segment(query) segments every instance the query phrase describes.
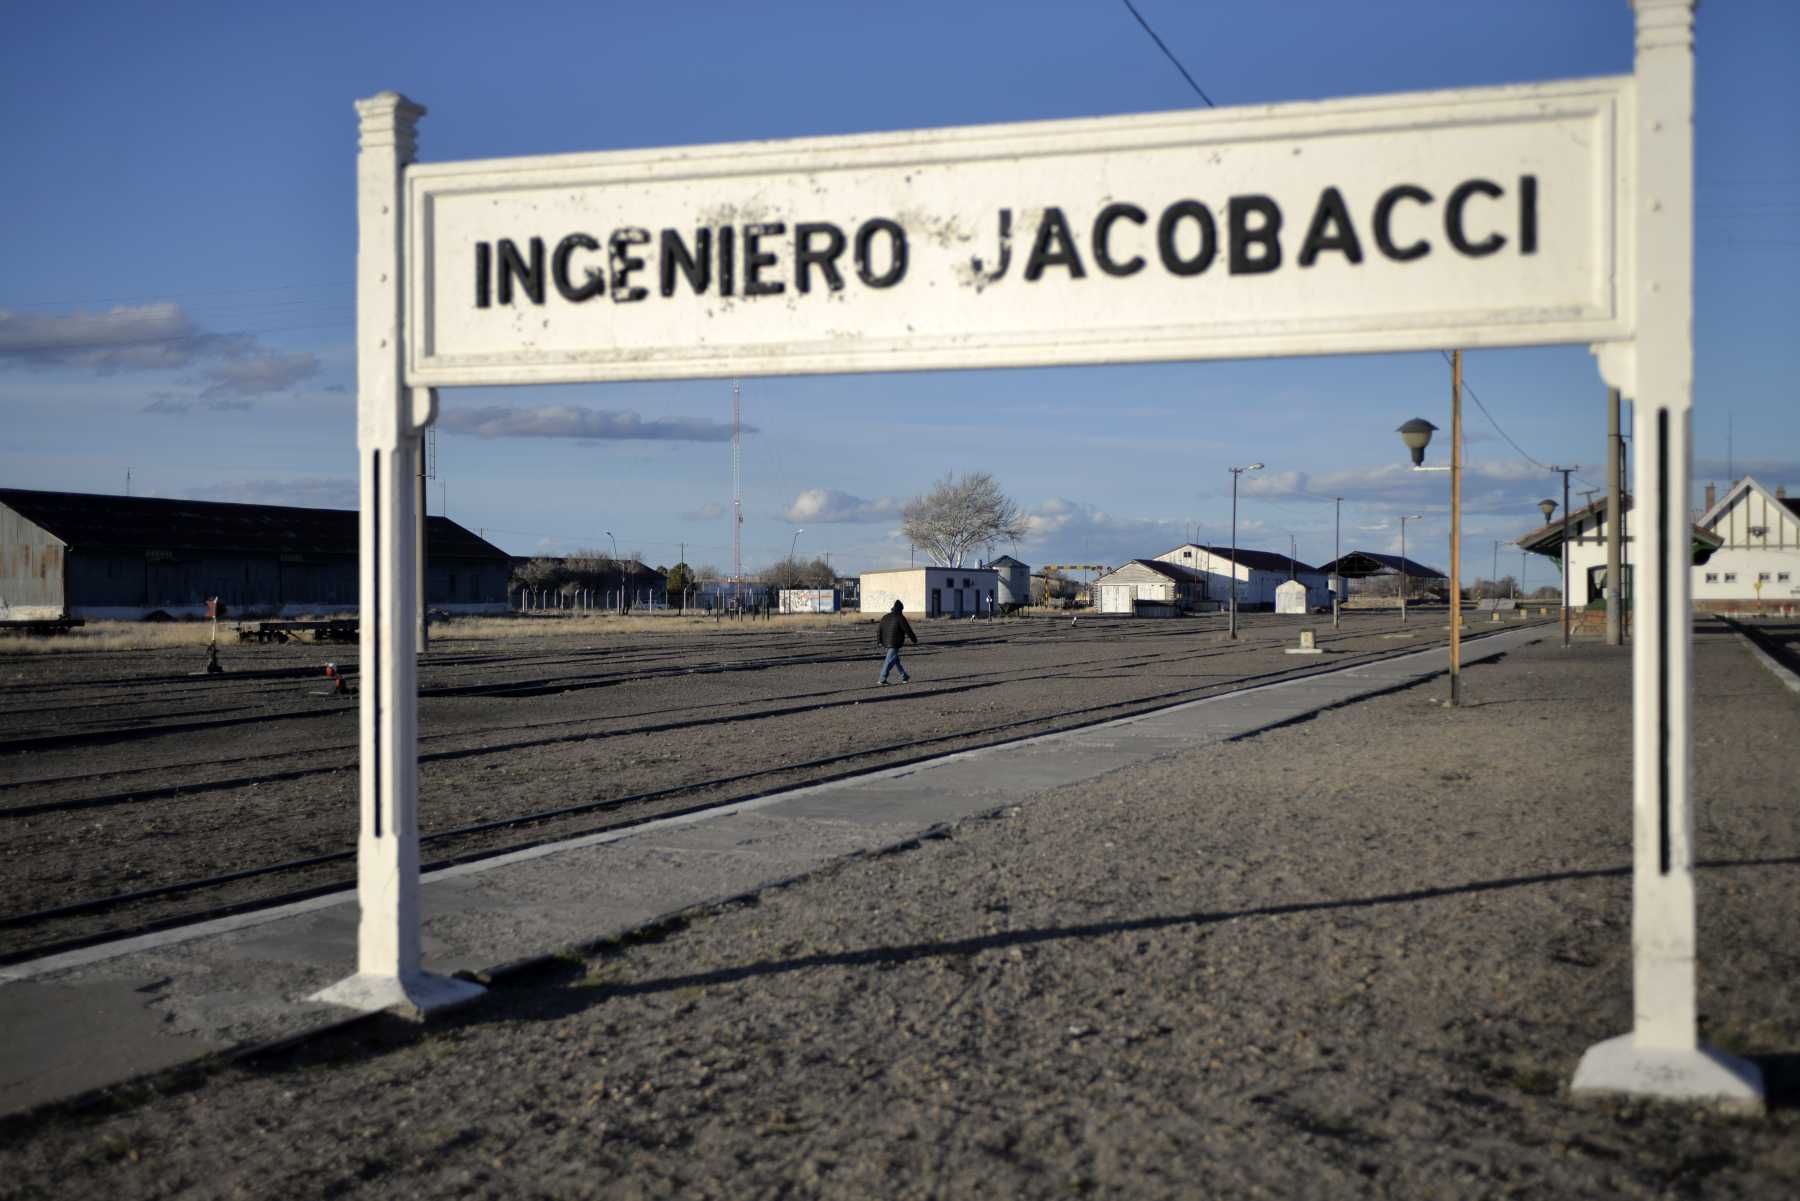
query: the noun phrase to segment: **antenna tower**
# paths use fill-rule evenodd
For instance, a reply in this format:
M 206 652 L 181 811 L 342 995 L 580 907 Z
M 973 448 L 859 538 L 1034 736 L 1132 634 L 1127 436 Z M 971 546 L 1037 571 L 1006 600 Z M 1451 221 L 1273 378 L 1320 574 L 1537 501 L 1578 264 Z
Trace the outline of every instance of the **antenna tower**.
M 739 384 L 734 380 L 732 392 L 733 413 L 732 454 L 733 517 L 732 532 L 732 576 L 734 596 L 741 581 L 741 405 Z

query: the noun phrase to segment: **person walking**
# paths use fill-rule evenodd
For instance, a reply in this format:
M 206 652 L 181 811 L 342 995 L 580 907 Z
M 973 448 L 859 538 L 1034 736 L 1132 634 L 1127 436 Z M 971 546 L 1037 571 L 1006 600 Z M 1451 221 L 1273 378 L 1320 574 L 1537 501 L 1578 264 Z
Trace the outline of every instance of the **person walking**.
M 903 681 L 910 682 L 910 677 L 900 659 L 901 649 L 909 638 L 916 646 L 918 641 L 912 628 L 903 613 L 903 602 L 897 599 L 888 614 L 884 615 L 878 626 L 877 637 L 878 643 L 886 652 L 878 683 L 882 685 L 888 684 L 888 671 L 898 669 Z

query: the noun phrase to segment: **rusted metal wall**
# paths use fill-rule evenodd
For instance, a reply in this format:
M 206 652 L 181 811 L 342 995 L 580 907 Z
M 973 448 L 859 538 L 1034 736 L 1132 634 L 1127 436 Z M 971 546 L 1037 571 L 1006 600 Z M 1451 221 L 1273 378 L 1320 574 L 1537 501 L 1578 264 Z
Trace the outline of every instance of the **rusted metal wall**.
M 63 611 L 65 554 L 63 545 L 39 526 L 25 519 L 5 504 L 0 504 L 0 603 L 14 616 L 22 618 L 59 616 Z

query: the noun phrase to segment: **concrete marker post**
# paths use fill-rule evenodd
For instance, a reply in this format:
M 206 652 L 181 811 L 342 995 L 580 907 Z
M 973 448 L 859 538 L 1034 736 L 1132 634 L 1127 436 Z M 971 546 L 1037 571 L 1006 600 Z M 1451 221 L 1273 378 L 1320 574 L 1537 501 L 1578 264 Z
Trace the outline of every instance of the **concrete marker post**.
M 394 1008 L 413 1017 L 467 1001 L 484 992 L 479 985 L 423 972 L 421 964 L 417 811 L 417 512 L 416 458 L 422 447 L 422 434 L 435 415 L 435 393 L 427 388 L 409 390 L 404 384 L 402 342 L 403 168 L 414 159 L 416 122 L 426 110 L 391 90 L 356 104 L 362 123 L 358 163 L 358 439 L 360 470 L 360 755 L 361 831 L 358 846 L 359 919 L 357 972 L 312 996 L 313 1000 L 369 1011 Z
M 1693 222 L 1693 0 L 1634 0 L 1637 18 L 1635 132 L 1629 152 L 1638 182 L 1631 198 L 1636 322 L 1633 342 L 1604 348 L 1598 353 L 1605 382 L 1634 397 L 1634 433 L 1639 448 L 1639 549 L 1635 612 L 1642 623 L 1633 641 L 1634 697 L 1633 1031 L 1588 1048 L 1571 1083 L 1574 1093 L 1620 1093 L 1761 1109 L 1764 1085 L 1756 1065 L 1702 1045 L 1697 1040 L 1691 750 L 1691 578 L 1687 505 L 1691 466 Z

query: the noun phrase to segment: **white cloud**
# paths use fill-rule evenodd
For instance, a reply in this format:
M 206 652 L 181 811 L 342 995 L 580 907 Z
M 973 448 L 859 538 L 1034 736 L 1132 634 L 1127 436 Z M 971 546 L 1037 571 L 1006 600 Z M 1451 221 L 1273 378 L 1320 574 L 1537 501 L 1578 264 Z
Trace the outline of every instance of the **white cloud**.
M 1131 517 L 1108 512 L 1095 506 L 1063 498 L 1053 498 L 1029 509 L 1026 518 L 1029 532 L 1023 542 L 1037 558 L 1060 562 L 1080 561 L 1115 565 L 1133 558 L 1148 558 L 1178 545 L 1186 538 L 1183 523 L 1167 519 Z
M 834 489 L 809 489 L 801 492 L 783 512 L 784 519 L 791 522 L 820 524 L 881 522 L 899 519 L 902 503 L 891 497 L 866 499 Z
M 471 434 L 484 438 L 507 437 L 570 438 L 584 440 L 654 440 L 715 442 L 730 441 L 732 433 L 731 425 L 709 419 L 678 417 L 645 420 L 635 411 L 595 409 L 576 405 L 548 405 L 526 408 L 493 405 L 470 408 L 449 407 L 438 419 L 445 432 Z M 744 433 L 757 433 L 755 427 L 744 425 Z
M 130 371 L 172 371 L 200 366 L 199 391 L 191 395 L 155 393 L 145 411 L 168 414 L 189 412 L 196 406 L 213 409 L 249 407 L 245 404 L 210 403 L 245 400 L 287 390 L 320 372 L 320 362 L 311 352 L 281 352 L 264 347 L 252 335 L 205 332 L 175 303 L 166 302 L 142 306 L 116 307 L 104 313 L 26 314 L 0 309 L 0 365 L 93 370 L 104 375 Z
M 719 502 L 713 501 L 704 503 L 697 509 L 685 512 L 679 515 L 686 521 L 707 521 L 716 520 L 724 515 L 724 508 Z
M 218 336 L 202 334 L 179 306 L 168 302 L 144 306 L 116 307 L 104 313 L 26 314 L 0 309 L 0 361 L 43 367 L 84 367 L 102 371 L 187 367 L 204 350 L 207 340 Z
M 281 352 L 270 350 L 259 350 L 206 368 L 202 375 L 210 382 L 197 396 L 201 401 L 214 400 L 224 397 L 247 398 L 287 391 L 320 371 L 318 358 L 309 352 Z
M 229 481 L 204 487 L 192 493 L 194 499 L 297 506 L 314 508 L 355 509 L 360 503 L 358 480 L 344 477 L 285 477 Z
M 177 393 L 158 392 L 152 394 L 153 399 L 141 408 L 141 412 L 165 415 L 184 415 L 197 408 L 213 411 L 246 411 L 252 407 L 251 401 L 220 396 L 209 399 L 198 399 Z

